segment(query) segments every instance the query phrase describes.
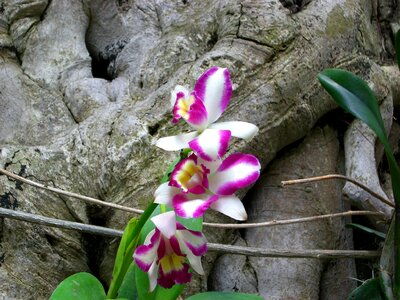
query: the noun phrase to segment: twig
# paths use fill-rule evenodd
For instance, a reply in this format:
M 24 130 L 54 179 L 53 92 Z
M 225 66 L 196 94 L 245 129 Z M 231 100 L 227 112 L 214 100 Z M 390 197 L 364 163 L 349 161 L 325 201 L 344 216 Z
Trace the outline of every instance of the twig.
M 291 224 L 304 222 L 308 222 L 321 219 L 345 216 L 354 215 L 382 215 L 384 218 L 384 214 L 380 212 L 364 211 L 350 211 L 341 213 L 322 215 L 295 219 L 281 220 L 274 220 L 266 222 L 254 223 L 231 224 L 221 223 L 210 223 L 204 222 L 202 225 L 215 228 L 230 228 L 234 229 L 245 228 L 266 227 L 270 226 Z M 143 210 L 128 207 L 103 201 L 98 199 L 93 198 L 47 186 L 25 178 L 8 171 L 0 168 L 0 173 L 17 180 L 33 186 L 67 196 L 73 197 L 77 199 L 100 205 L 122 210 L 142 214 Z M 290 181 L 282 182 L 282 184 L 293 184 L 291 180 Z M 334 175 L 326 175 L 330 177 Z M 299 179 L 303 181 L 307 179 Z
M 365 211 L 347 211 L 345 212 L 322 215 L 292 219 L 284 220 L 274 220 L 265 222 L 253 223 L 232 224 L 216 223 L 208 223 L 204 222 L 203 225 L 205 226 L 217 228 L 232 228 L 236 229 L 245 228 L 253 228 L 266 227 L 278 225 L 283 225 L 307 222 L 323 219 L 331 218 L 348 216 L 355 215 L 375 215 L 385 217 L 383 213 L 379 212 Z
M 264 257 L 287 258 L 306 258 L 329 259 L 352 258 L 368 259 L 373 258 L 379 257 L 381 253 L 380 251 L 351 250 L 321 250 L 307 249 L 303 250 L 273 249 L 268 249 L 248 247 L 208 243 L 207 245 L 209 250 L 212 251 L 224 253 L 244 255 L 249 256 Z
M 347 177 L 343 175 L 335 174 L 330 174 L 328 175 L 320 176 L 301 179 L 282 181 L 281 180 L 281 185 L 283 186 L 297 184 L 302 183 L 306 183 L 310 182 L 327 180 L 334 179 L 339 179 L 343 180 L 348 181 L 361 188 L 382 202 L 392 207 L 395 207 L 394 203 L 378 194 L 363 184 L 359 182 L 354 179 Z
M 120 205 L 103 201 L 97 199 L 71 192 L 65 191 L 61 189 L 56 188 L 45 185 L 32 181 L 20 176 L 6 170 L 0 168 L 0 173 L 17 180 L 35 187 L 53 192 L 66 196 L 72 197 L 83 201 L 99 205 L 111 207 L 117 209 L 140 214 L 143 213 L 143 210 L 127 207 Z
M 336 250 L 298 250 L 276 249 L 267 249 L 248 247 L 208 243 L 208 250 L 223 253 L 244 255 L 248 256 L 265 257 L 296 258 L 337 259 L 346 258 L 356 258 L 367 259 L 379 257 L 381 253 L 377 251 Z M 120 238 L 124 232 L 122 231 L 99 226 L 96 226 L 50 218 L 34 214 L 16 211 L 10 209 L 0 208 L 0 217 L 9 218 L 41 225 L 61 228 L 80 231 L 88 233 Z
M 61 220 L 24 212 L 11 210 L 11 209 L 0 208 L 0 217 L 10 218 L 13 219 L 37 224 L 46 226 L 76 230 L 82 232 L 112 237 L 119 237 L 123 235 L 123 231 L 108 228 L 99 226 L 91 225 L 69 221 Z

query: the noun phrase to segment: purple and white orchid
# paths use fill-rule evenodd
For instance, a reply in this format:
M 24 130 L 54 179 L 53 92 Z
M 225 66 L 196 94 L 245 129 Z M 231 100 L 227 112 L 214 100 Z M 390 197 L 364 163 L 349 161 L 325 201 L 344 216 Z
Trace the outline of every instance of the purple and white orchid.
M 191 267 L 199 274 L 204 274 L 201 262 L 201 256 L 205 254 L 207 250 L 206 240 L 204 236 L 201 232 L 186 229 L 183 225 L 176 221 L 175 212 L 171 211 L 156 216 L 151 219 L 155 225 L 155 229 L 150 232 L 146 238 L 144 244 L 136 248 L 133 257 L 136 263 L 141 270 L 148 273 L 149 281 L 149 292 L 153 291 L 157 284 L 165 288 L 170 288 L 175 284 L 184 284 L 191 280 L 192 275 L 189 271 L 189 262 Z
M 221 115 L 225 110 L 230 100 L 232 93 L 232 85 L 229 72 L 227 68 L 212 67 L 206 71 L 201 75 L 196 83 L 193 91 L 191 93 L 187 88 L 177 85 L 171 94 L 171 104 L 173 107 L 173 123 L 177 123 L 182 118 L 193 127 L 196 131 L 175 136 L 165 137 L 158 140 L 156 145 L 161 148 L 168 151 L 173 151 L 188 148 L 191 142 L 197 137 L 199 143 L 203 143 L 208 140 L 208 149 L 211 149 L 211 154 L 215 155 L 219 154 L 212 148 L 217 144 L 213 142 L 222 139 L 228 130 L 232 136 L 250 140 L 258 131 L 258 127 L 248 122 L 235 121 L 214 123 Z
M 214 123 L 226 109 L 232 94 L 232 85 L 228 69 L 216 67 L 212 67 L 200 76 L 192 92 L 181 86 L 176 86 L 171 95 L 171 103 L 173 107 L 173 124 L 178 123 L 181 118 L 194 127 L 196 131 L 176 136 L 160 138 L 156 145 L 165 150 L 173 151 L 188 148 L 192 150 L 191 155 L 177 163 L 170 175 L 170 181 L 159 186 L 155 193 L 155 203 L 167 205 L 175 210 L 151 218 L 156 228 L 149 233 L 143 245 L 138 247 L 133 256 L 138 267 L 148 273 L 150 284 L 150 291 L 154 290 L 157 283 L 162 287 L 169 288 L 176 284 L 182 284 L 190 281 L 192 275 L 189 271 L 189 263 L 197 273 L 204 274 L 201 264 L 201 256 L 207 252 L 206 239 L 201 232 L 189 230 L 176 221 L 176 215 L 186 218 L 194 218 L 201 217 L 209 207 L 237 220 L 246 220 L 247 216 L 243 203 L 235 194 L 238 189 L 246 187 L 254 183 L 260 176 L 260 163 L 256 157 L 249 154 L 235 153 L 223 158 L 227 151 L 231 136 L 250 139 L 259 131 L 255 125 L 245 122 L 228 122 Z
M 170 181 L 159 186 L 155 193 L 155 203 L 164 204 L 172 207 L 178 216 L 186 218 L 194 218 L 201 217 L 208 208 L 218 211 L 237 220 L 247 220 L 247 215 L 245 209 L 240 199 L 234 194 L 238 189 L 243 188 L 252 184 L 259 178 L 261 166 L 257 158 L 253 155 L 240 153 L 233 153 L 223 160 L 210 160 L 204 159 L 193 154 L 176 165 L 172 172 Z M 226 152 L 221 152 L 222 157 Z

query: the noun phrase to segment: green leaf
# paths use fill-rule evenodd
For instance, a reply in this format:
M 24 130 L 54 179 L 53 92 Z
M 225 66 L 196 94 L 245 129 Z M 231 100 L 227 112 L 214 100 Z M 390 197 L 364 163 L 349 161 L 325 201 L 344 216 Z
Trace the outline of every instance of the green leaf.
M 135 282 L 135 263 L 132 261 L 131 265 L 129 267 L 127 272 L 126 273 L 122 283 L 118 291 L 118 297 L 125 298 L 128 300 L 134 300 L 138 299 L 138 294 Z
M 395 47 L 397 63 L 400 69 L 400 31 L 399 29 L 396 33 L 395 38 Z
M 333 98 L 341 107 L 366 123 L 378 136 L 386 148 L 389 146 L 378 104 L 374 94 L 365 81 L 350 72 L 338 69 L 326 69 L 317 76 L 321 84 Z
M 354 290 L 353 290 L 351 294 L 349 295 L 348 300 L 384 300 L 384 299 L 381 293 L 379 282 L 379 278 L 374 278 L 366 281 L 360 286 Z
M 229 292 L 204 292 L 206 293 L 202 293 L 194 295 L 186 299 L 187 300 L 211 300 L 209 299 L 216 300 L 262 300 L 264 299 L 260 296 L 252 294 L 248 294 Z
M 68 300 L 72 299 L 87 300 L 102 300 L 106 299 L 106 295 L 103 286 L 97 278 L 90 274 L 85 272 L 81 272 L 70 276 L 61 282 L 51 295 L 50 300 Z
M 136 218 L 132 218 L 128 223 L 126 226 L 118 248 L 117 253 L 114 264 L 114 270 L 113 268 L 112 278 L 117 278 L 120 272 L 124 262 L 124 258 L 128 249 L 128 247 L 132 242 L 135 237 L 133 234 L 135 228 L 138 222 Z
M 346 224 L 346 227 L 351 228 L 356 228 L 364 231 L 368 233 L 373 234 L 383 239 L 387 238 L 386 237 L 386 234 L 384 233 L 373 229 L 362 225 L 353 223 L 348 223 L 350 224 Z

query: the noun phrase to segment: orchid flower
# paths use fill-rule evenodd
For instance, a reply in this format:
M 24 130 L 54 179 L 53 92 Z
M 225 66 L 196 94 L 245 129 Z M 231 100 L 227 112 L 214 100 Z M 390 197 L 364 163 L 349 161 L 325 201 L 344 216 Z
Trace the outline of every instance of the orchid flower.
M 194 218 L 201 217 L 208 208 L 213 209 L 237 220 L 247 220 L 247 215 L 245 209 L 240 199 L 234 194 L 238 189 L 243 188 L 252 184 L 259 178 L 261 165 L 255 156 L 249 154 L 237 153 L 232 154 L 223 160 L 207 160 L 207 155 L 201 148 L 185 159 L 181 160 L 175 167 L 170 176 L 170 181 L 159 186 L 155 193 L 155 203 L 170 205 L 175 211 L 178 216 L 186 218 Z M 220 148 L 221 157 L 225 154 L 226 148 L 223 152 Z M 203 154 L 201 158 L 199 154 Z
M 205 140 L 204 136 L 207 136 L 211 148 L 214 144 L 215 139 L 224 142 L 221 136 L 223 131 L 230 131 L 230 135 L 245 139 L 251 139 L 258 131 L 257 126 L 246 122 L 234 121 L 214 123 L 221 115 L 225 110 L 230 100 L 232 93 L 232 84 L 230 78 L 229 70 L 225 68 L 213 67 L 206 71 L 200 76 L 195 85 L 194 90 L 190 93 L 188 89 L 179 85 L 171 92 L 171 104 L 173 107 L 173 123 L 177 123 L 182 118 L 193 127 L 196 131 L 174 136 L 165 137 L 158 140 L 156 145 L 161 148 L 168 151 L 174 151 L 189 147 L 189 143 L 197 137 L 202 137 L 201 140 Z
M 183 225 L 176 221 L 176 217 L 175 212 L 171 211 L 153 217 L 151 220 L 156 226 L 147 236 L 143 245 L 137 247 L 133 256 L 136 263 L 141 270 L 148 273 L 149 281 L 149 288 L 150 292 L 154 290 L 157 284 L 165 288 L 170 288 L 175 284 L 184 284 L 191 280 L 192 275 L 189 271 L 189 262 L 191 267 L 199 274 L 204 274 L 201 262 L 201 256 L 205 254 L 207 250 L 206 240 L 204 236 L 201 232 L 186 229 Z

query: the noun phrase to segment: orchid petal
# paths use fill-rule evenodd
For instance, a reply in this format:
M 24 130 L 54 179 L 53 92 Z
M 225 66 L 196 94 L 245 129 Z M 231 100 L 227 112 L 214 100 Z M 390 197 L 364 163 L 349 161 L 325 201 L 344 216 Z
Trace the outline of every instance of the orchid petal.
M 228 196 L 220 196 L 217 201 L 216 201 L 211 204 L 211 208 L 224 214 L 236 220 L 243 221 L 247 219 L 247 214 L 243 205 L 242 201 L 235 195 L 232 195 Z
M 188 195 L 178 194 L 173 199 L 173 206 L 174 210 L 178 216 L 185 218 L 194 218 L 201 217 L 209 207 L 213 201 L 216 201 L 216 196 L 212 196 L 205 199 L 201 199 L 200 196 L 194 199 L 194 197 L 198 195 L 194 195 L 186 194 Z M 193 199 L 190 199 L 190 195 Z
M 170 238 L 175 234 L 176 230 L 176 216 L 174 211 L 170 211 L 170 212 L 163 213 L 155 216 L 151 218 L 151 220 L 162 234 L 169 239 Z
M 138 246 L 136 249 L 133 255 L 133 257 L 136 263 L 140 269 L 146 272 L 148 272 L 152 265 L 155 260 L 156 260 L 158 247 L 160 240 L 160 233 L 154 230 L 150 232 L 146 238 L 146 241 L 149 242 L 149 236 L 151 241 L 153 241 L 154 242 L 149 244 Z
M 185 119 L 191 125 L 198 130 L 204 129 L 208 123 L 208 114 L 203 102 L 194 94 L 184 98 L 182 93 L 179 93 L 175 104 L 173 108 L 173 119 L 172 123 L 177 124 L 180 118 Z
M 196 272 L 202 275 L 205 273 L 202 267 L 201 260 L 201 256 L 207 252 L 207 242 L 205 236 L 201 232 L 188 230 L 184 229 L 185 230 L 178 230 L 176 234 L 179 243 L 183 253 L 186 255 L 191 265 Z M 179 222 L 177 225 L 179 229 Z
M 193 140 L 188 143 L 190 147 L 196 154 L 198 156 L 204 160 L 208 161 L 212 161 L 223 157 L 226 152 L 228 147 L 231 134 L 230 130 L 225 130 L 205 129 L 199 136 Z
M 207 174 L 213 174 L 218 169 L 222 162 L 222 159 L 218 159 L 211 161 L 207 161 L 200 158 L 198 158 L 198 163 L 199 165 L 203 165 L 205 167 L 209 170 L 209 173 Z
M 170 97 L 171 106 L 174 106 L 176 102 L 177 99 L 182 98 L 187 98 L 190 94 L 189 90 L 185 87 L 180 85 L 177 85 L 171 93 L 171 99 Z
M 201 166 L 197 164 L 197 156 L 193 154 L 188 157 L 180 161 L 175 167 L 171 174 L 170 178 L 170 185 L 181 189 L 185 192 L 189 192 L 195 194 L 203 194 L 208 186 L 207 174 L 210 172 L 206 168 Z
M 154 202 L 160 204 L 165 204 L 171 206 L 172 206 L 172 200 L 175 195 L 181 193 L 181 190 L 178 188 L 170 186 L 168 182 L 161 184 L 157 189 L 154 194 L 155 198 Z
M 190 282 L 192 275 L 189 271 L 189 264 L 185 263 L 181 261 L 184 257 L 176 256 L 172 254 L 172 257 L 160 261 L 160 265 L 158 281 L 159 285 L 165 288 L 171 288 L 175 284 L 182 284 Z
M 194 93 L 203 101 L 208 114 L 208 124 L 212 123 L 220 117 L 220 116 L 225 110 L 228 104 L 232 94 L 232 84 L 230 78 L 229 70 L 226 68 L 212 67 L 203 73 L 198 80 L 194 88 Z
M 198 134 L 197 132 L 190 132 L 188 133 L 174 136 L 170 136 L 161 138 L 156 142 L 156 146 L 164 150 L 169 151 L 176 151 L 185 148 L 189 148 L 189 147 L 188 143 L 195 138 Z
M 240 138 L 247 140 L 251 139 L 257 134 L 259 130 L 257 126 L 251 123 L 239 121 L 230 121 L 226 122 L 220 122 L 212 124 L 208 127 L 211 129 L 227 130 L 231 131 L 231 135 Z
M 192 254 L 196 256 L 200 256 L 204 255 L 207 251 L 207 242 L 205 236 L 203 235 L 201 231 L 196 231 L 187 229 L 181 230 L 178 229 L 176 233 L 177 238 L 178 242 L 179 242 L 183 241 Z M 186 254 L 188 253 L 186 252 L 182 252 Z
M 149 291 L 152 292 L 155 288 L 157 284 L 157 282 L 159 266 L 157 262 L 158 261 L 154 261 L 151 266 L 148 272 L 149 282 Z
M 213 175 L 209 177 L 209 189 L 216 194 L 221 195 L 230 195 L 240 188 L 245 187 L 255 182 L 259 178 L 261 165 L 255 156 L 248 154 L 236 153 L 227 157 Z

